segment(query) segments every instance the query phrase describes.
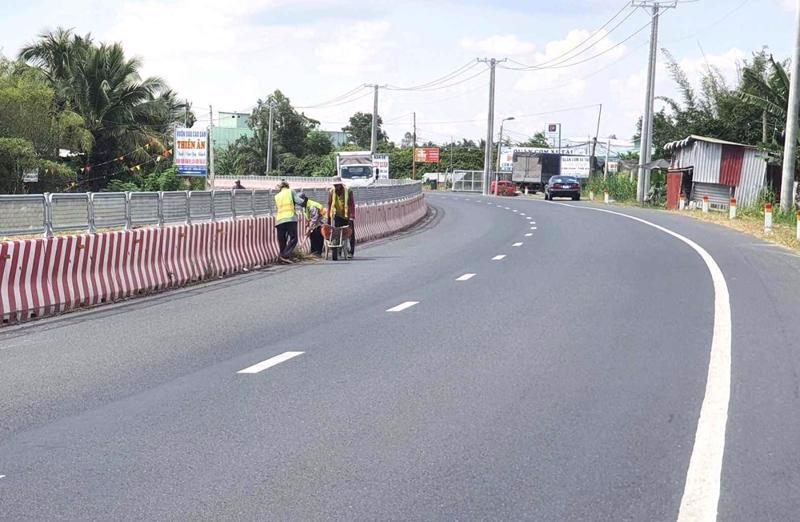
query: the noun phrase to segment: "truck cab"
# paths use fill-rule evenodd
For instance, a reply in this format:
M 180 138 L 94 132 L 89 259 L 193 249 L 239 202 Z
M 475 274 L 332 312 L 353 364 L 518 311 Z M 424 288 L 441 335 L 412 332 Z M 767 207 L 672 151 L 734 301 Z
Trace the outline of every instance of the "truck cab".
M 374 183 L 377 177 L 377 170 L 373 165 L 373 159 L 370 151 L 351 151 L 349 152 L 340 152 L 336 154 L 337 170 L 338 175 L 342 178 L 344 184 L 350 187 L 366 186 Z

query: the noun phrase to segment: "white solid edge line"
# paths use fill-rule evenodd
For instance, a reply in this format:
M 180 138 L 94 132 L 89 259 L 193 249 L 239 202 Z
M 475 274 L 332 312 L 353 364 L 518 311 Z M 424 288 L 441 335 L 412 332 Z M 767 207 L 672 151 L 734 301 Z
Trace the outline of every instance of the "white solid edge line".
M 530 237 L 534 234 L 530 233 L 526 233 L 525 236 L 526 237 Z
M 474 277 L 477 274 L 471 273 L 467 273 L 457 278 L 456 281 L 462 282 L 460 281 L 466 281 Z
M 492 260 L 501 260 L 505 258 L 507 256 L 504 254 L 500 254 L 502 255 L 497 255 L 492 258 Z
M 288 351 L 251 366 L 238 371 L 237 374 L 255 374 L 300 355 L 305 352 L 300 352 Z
M 522 246 L 523 243 L 521 242 L 517 242 L 513 244 L 512 247 L 517 247 Z
M 721 474 L 725 443 L 725 437 L 730 397 L 732 328 L 729 290 L 724 276 L 716 261 L 706 250 L 690 239 L 666 228 L 637 217 L 614 211 L 560 203 L 565 206 L 614 214 L 651 226 L 680 240 L 695 250 L 705 263 L 711 276 L 714 289 L 714 313 L 713 332 L 706 387 L 678 516 L 678 522 L 715 521 L 717 517 L 721 483 Z
M 394 307 L 387 309 L 386 312 L 399 312 L 411 307 L 414 306 L 420 302 L 417 301 L 407 301 L 405 302 L 400 304 Z

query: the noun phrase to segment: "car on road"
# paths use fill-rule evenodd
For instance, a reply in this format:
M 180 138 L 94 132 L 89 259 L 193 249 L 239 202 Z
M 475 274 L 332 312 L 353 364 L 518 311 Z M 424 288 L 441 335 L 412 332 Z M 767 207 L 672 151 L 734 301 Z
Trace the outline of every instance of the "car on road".
M 498 181 L 493 181 L 491 184 L 491 193 L 493 194 L 497 193 L 497 195 L 502 196 L 517 196 L 517 189 L 516 185 L 512 181 L 506 180 L 500 180 Z
M 546 200 L 551 200 L 555 197 L 568 197 L 575 201 L 580 200 L 581 185 L 577 178 L 569 176 L 554 176 L 550 178 L 545 186 L 544 195 Z

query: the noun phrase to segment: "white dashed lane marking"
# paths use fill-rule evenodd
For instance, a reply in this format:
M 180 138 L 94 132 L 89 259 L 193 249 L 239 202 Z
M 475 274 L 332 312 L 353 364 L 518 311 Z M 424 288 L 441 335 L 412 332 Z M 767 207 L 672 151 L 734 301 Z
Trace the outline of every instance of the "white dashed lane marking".
M 237 372 L 239 374 L 253 374 L 258 373 L 271 367 L 303 354 L 305 352 L 296 352 L 290 351 L 273 357 L 249 367 L 248 367 Z
M 496 255 L 496 256 L 491 259 L 493 260 L 501 260 L 505 258 L 507 256 L 504 254 L 500 255 Z
M 471 273 L 467 273 L 457 278 L 456 281 L 457 281 L 461 282 L 466 281 L 474 277 L 477 274 Z
M 386 310 L 388 312 L 399 312 L 407 309 L 414 306 L 420 302 L 414 301 L 407 301 L 405 302 L 400 304 L 396 306 Z
M 531 230 L 537 230 L 537 227 L 533 226 L 535 227 L 530 227 Z
M 523 243 L 521 242 L 517 242 L 512 245 L 513 247 L 517 247 L 522 246 Z
M 526 237 L 530 237 L 534 234 L 530 233 L 526 233 L 525 236 Z

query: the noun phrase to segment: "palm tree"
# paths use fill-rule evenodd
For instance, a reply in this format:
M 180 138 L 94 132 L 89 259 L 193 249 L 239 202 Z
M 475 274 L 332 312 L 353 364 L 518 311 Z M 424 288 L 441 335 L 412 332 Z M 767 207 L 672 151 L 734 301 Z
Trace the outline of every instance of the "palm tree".
M 131 163 L 141 163 L 168 150 L 173 125 L 187 116 L 188 103 L 180 100 L 161 78 L 154 77 L 142 79 L 139 73 L 141 62 L 136 58 L 127 58 L 120 44 L 93 44 L 89 35 L 80 38 L 67 29 L 59 29 L 54 32 L 41 35 L 38 41 L 24 48 L 20 53 L 20 58 L 41 68 L 63 97 L 65 103 L 83 117 L 86 127 L 93 134 L 95 145 L 87 161 L 89 165 L 105 164 L 101 169 L 93 171 L 89 179 L 100 181 L 94 185 L 104 185 L 107 177 L 122 171 Z
M 58 28 L 55 32 L 41 33 L 37 40 L 23 47 L 19 53 L 19 59 L 42 70 L 54 88 L 60 105 L 66 102 L 69 96 L 69 87 L 73 77 L 74 67 L 82 62 L 88 49 L 92 46 L 92 38 L 90 34 L 83 36 L 75 35 L 71 29 Z

